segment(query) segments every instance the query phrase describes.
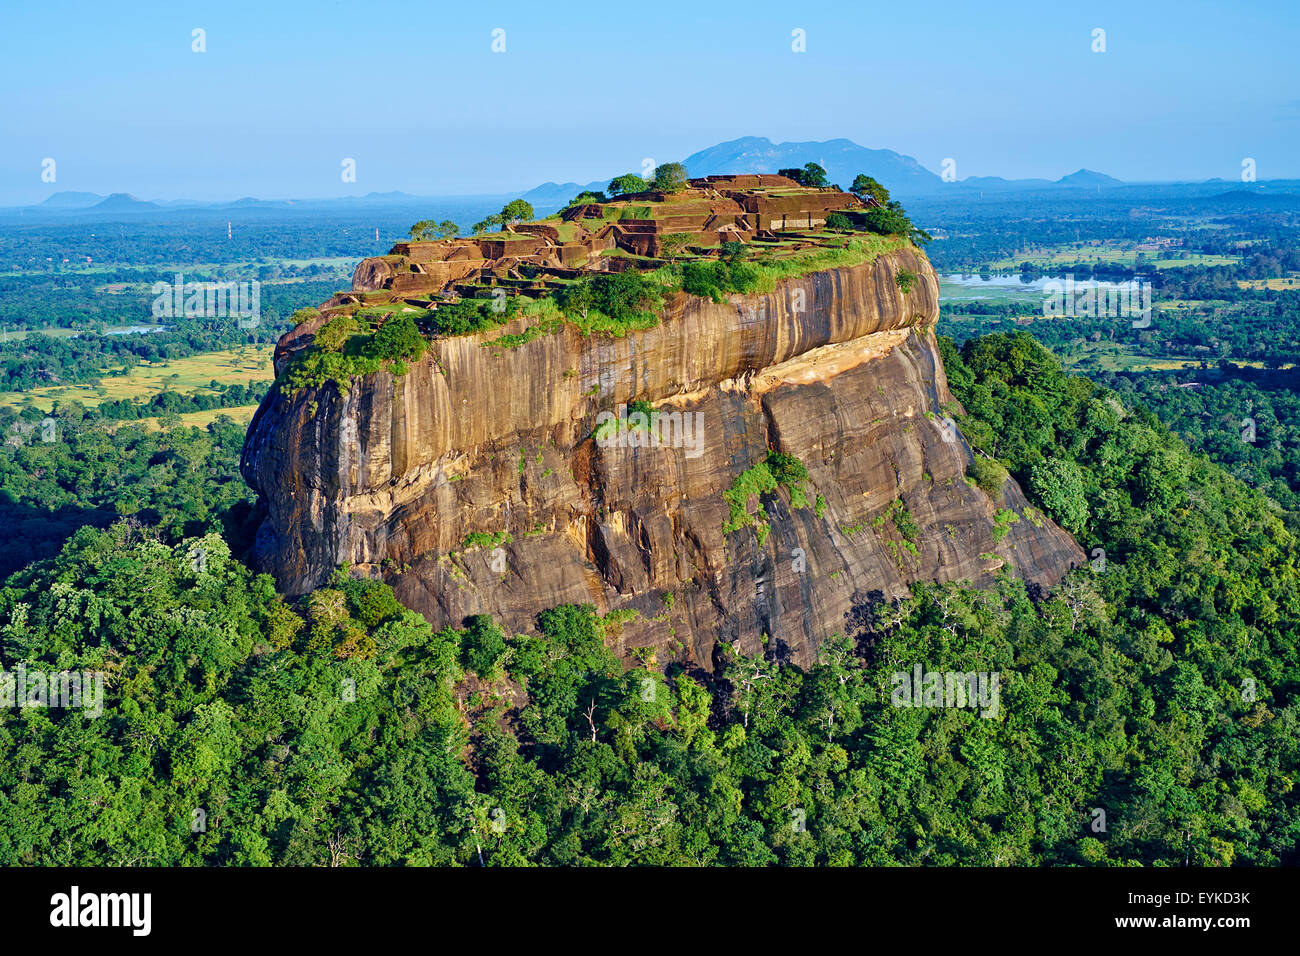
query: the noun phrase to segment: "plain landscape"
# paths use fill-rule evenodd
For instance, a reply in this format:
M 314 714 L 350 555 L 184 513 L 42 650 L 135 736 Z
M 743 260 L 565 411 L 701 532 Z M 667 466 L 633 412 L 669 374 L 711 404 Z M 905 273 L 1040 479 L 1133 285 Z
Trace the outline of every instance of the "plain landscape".
M 0 402 L 5 658 L 107 670 L 106 720 L 89 723 L 25 709 L 7 718 L 2 850 L 8 863 L 999 863 L 1291 863 L 1295 852 L 1295 575 L 1299 193 L 1289 184 L 1046 184 L 889 190 L 863 170 L 840 192 L 816 160 L 755 175 L 739 160 L 690 169 L 579 187 L 569 201 L 500 196 L 469 203 L 392 196 L 316 207 L 131 208 L 85 196 L 7 212 L 0 235 Z M 814 280 L 800 346 L 708 372 L 620 379 L 621 342 L 695 368 L 658 330 L 717 327 L 719 355 L 731 349 L 710 303 L 753 301 L 767 323 L 787 322 L 781 303 L 827 268 L 841 275 L 833 298 Z M 405 402 L 407 449 L 361 459 L 383 482 L 399 457 L 428 488 L 380 506 L 356 471 L 326 472 L 368 428 L 388 402 Z M 899 706 L 893 673 L 1001 674 L 1000 720 L 949 707 Z M 638 407 L 649 429 L 676 407 L 730 436 L 693 470 L 685 457 L 596 439 L 636 433 Z M 260 283 L 258 320 L 161 308 L 155 283 Z M 460 438 L 418 437 L 412 416 L 443 391 L 479 403 Z M 1043 305 L 1066 282 L 1148 288 L 1149 312 L 1110 314 L 1081 297 Z M 857 309 L 853 282 L 885 283 L 898 314 L 861 317 L 863 333 L 833 331 Z M 742 401 L 691 392 L 751 366 L 771 381 Z M 304 495 L 337 512 L 337 529 L 309 543 Z M 569 390 L 575 410 L 548 419 L 541 396 Z M 128 814 L 118 826 L 86 811 L 92 798 Z M 71 748 L 95 754 L 95 770 L 54 756 Z M 192 839 L 189 806 L 217 825 Z M 590 430 L 601 409 L 616 409 L 615 431 Z M 830 445 L 826 417 L 857 422 Z M 846 365 L 834 343 L 867 351 Z M 259 403 L 261 438 L 244 440 Z

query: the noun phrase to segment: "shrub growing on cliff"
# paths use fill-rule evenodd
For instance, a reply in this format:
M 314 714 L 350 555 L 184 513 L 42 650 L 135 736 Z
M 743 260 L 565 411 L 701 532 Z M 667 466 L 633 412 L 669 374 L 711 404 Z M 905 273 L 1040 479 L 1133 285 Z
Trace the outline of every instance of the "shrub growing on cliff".
M 629 270 L 621 272 L 597 275 L 590 279 L 593 299 L 597 308 L 610 318 L 617 320 L 628 318 L 646 307 L 649 297 L 649 291 L 645 280 L 639 272 Z
M 740 294 L 749 294 L 757 291 L 761 281 L 761 274 L 756 266 L 749 263 L 736 261 L 728 264 L 730 285 L 731 290 Z
M 516 315 L 520 307 L 519 297 L 510 296 L 503 299 L 462 299 L 456 302 L 439 304 L 432 314 L 432 325 L 438 334 L 446 336 L 457 336 L 490 330 L 506 323 Z
M 724 300 L 726 289 L 729 283 L 729 271 L 725 263 L 718 261 L 706 260 L 695 262 L 688 262 L 682 268 L 682 290 L 688 294 L 713 299 L 716 303 Z
M 555 299 L 565 313 L 584 333 L 605 332 L 621 335 L 631 330 L 650 328 L 658 323 L 658 318 L 653 309 L 656 297 L 655 289 L 642 273 L 632 270 L 616 273 L 602 273 L 581 278 L 558 292 Z
M 980 456 L 976 456 L 968 467 L 967 471 L 969 476 L 983 492 L 995 501 L 1000 499 L 1002 489 L 1008 477 L 1008 471 L 1001 463 L 994 459 Z
M 331 381 L 335 382 L 341 392 L 347 392 L 354 377 L 380 371 L 381 362 L 356 354 L 348 354 L 310 349 L 294 361 L 284 372 L 283 385 L 291 394 L 303 388 L 319 388 Z
M 760 462 L 740 474 L 730 488 L 721 493 L 729 508 L 729 516 L 722 529 L 725 534 L 750 525 L 756 526 L 760 544 L 766 540 L 769 528 L 765 511 L 760 503 L 757 516 L 750 513 L 748 503 L 750 498 L 773 492 L 777 489 L 778 485 L 766 462 Z
M 281 384 L 291 392 L 308 387 L 319 387 L 333 380 L 345 392 L 353 377 L 379 371 L 386 362 L 392 362 L 392 373 L 399 375 L 406 374 L 406 362 L 418 360 L 427 348 L 427 343 L 408 314 L 390 318 L 373 336 L 364 335 L 356 318 L 352 316 L 337 316 L 316 333 L 312 345 L 290 363 L 283 375 Z
M 364 338 L 360 333 L 360 325 L 354 316 L 342 315 L 329 320 L 314 336 L 311 346 L 293 360 L 285 370 L 281 379 L 282 386 L 293 392 L 303 388 L 323 386 L 327 381 L 335 381 L 341 390 L 346 390 L 353 375 L 377 371 L 382 363 L 364 354 L 363 346 Z
M 839 268 L 847 268 L 871 262 L 883 253 L 898 247 L 900 240 L 896 237 L 859 234 L 849 239 L 842 248 L 820 248 L 781 257 L 768 259 L 752 265 L 758 277 L 753 292 L 769 293 L 775 290 L 777 283 L 785 279 L 804 276 L 816 272 Z
M 610 418 L 603 421 L 594 429 L 592 436 L 598 443 L 623 433 L 641 430 L 651 432 L 657 431 L 660 413 L 654 409 L 652 404 L 644 400 L 633 400 L 626 406 L 626 416 L 617 418 Z
M 790 494 L 792 506 L 798 508 L 808 507 L 808 500 L 802 483 L 809 480 L 809 474 L 806 467 L 797 457 L 784 453 L 770 452 L 766 460 L 766 464 L 777 484 L 787 489 Z
M 417 361 L 427 349 L 427 343 L 410 316 L 404 314 L 389 319 L 366 343 L 364 347 L 365 354 L 371 358 L 381 360 L 402 360 Z
M 348 315 L 342 315 L 332 319 L 323 326 L 315 335 L 312 343 L 315 348 L 327 352 L 340 352 L 351 337 L 359 333 L 360 327 L 355 317 Z
M 760 545 L 766 541 L 770 528 L 765 510 L 760 502 L 757 512 L 751 515 L 748 505 L 750 498 L 774 492 L 784 486 L 790 495 L 791 508 L 808 508 L 809 502 L 803 483 L 809 479 L 807 469 L 799 459 L 786 453 L 770 452 L 766 459 L 741 473 L 730 488 L 721 493 L 729 508 L 729 516 L 723 527 L 724 534 L 749 526 L 754 526 Z
M 518 312 L 529 317 L 532 321 L 520 332 L 500 335 L 481 344 L 485 347 L 504 349 L 519 347 L 545 335 L 553 334 L 561 329 L 564 323 L 564 315 L 552 297 L 536 299 L 524 299 L 517 309 Z
M 992 537 L 995 542 L 999 542 L 1004 539 L 1010 530 L 1010 525 L 1020 522 L 1020 516 L 1012 510 L 1000 507 L 995 513 L 994 520 L 994 526 L 992 530 Z
M 761 280 L 761 274 L 758 267 L 743 261 L 706 260 L 686 263 L 682 270 L 682 290 L 688 294 L 711 298 L 714 302 L 723 302 L 729 293 L 747 294 L 757 291 Z
M 513 537 L 509 531 L 501 531 L 497 532 L 470 532 L 464 537 L 462 545 L 466 550 L 473 549 L 491 549 L 513 542 Z

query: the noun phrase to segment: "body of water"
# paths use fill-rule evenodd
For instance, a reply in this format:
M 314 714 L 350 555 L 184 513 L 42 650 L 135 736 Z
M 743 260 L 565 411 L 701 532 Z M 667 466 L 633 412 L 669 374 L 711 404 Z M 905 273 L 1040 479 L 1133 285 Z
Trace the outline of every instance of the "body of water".
M 133 326 L 105 329 L 104 335 L 115 335 L 146 334 L 166 331 L 171 327 L 163 325 L 138 325 Z M 76 333 L 70 337 L 79 337 L 81 333 Z
M 1065 276 L 1043 276 L 1026 282 L 1018 275 L 940 274 L 940 301 L 979 301 L 984 300 L 1007 301 L 1023 299 L 1041 299 L 1048 282 L 1064 283 Z

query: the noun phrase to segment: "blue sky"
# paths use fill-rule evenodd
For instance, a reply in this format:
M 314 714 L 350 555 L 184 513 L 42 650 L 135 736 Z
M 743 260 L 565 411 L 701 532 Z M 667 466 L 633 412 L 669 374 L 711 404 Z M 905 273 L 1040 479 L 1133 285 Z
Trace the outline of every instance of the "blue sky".
M 1243 157 L 1255 158 L 1260 179 L 1300 178 L 1300 4 L 1179 2 L 943 3 L 648 2 L 641 4 L 298 2 L 143 2 L 109 8 L 101 3 L 7 3 L 1 17 L 0 204 L 39 201 L 57 190 L 128 191 L 144 198 L 324 197 L 398 189 L 419 194 L 506 192 L 548 181 L 585 181 L 640 168 L 643 158 L 671 161 L 718 142 L 751 134 L 779 141 L 845 138 L 911 155 L 933 171 L 952 156 L 959 176 L 1058 177 L 1084 165 L 1128 180 L 1238 178 Z M 191 52 L 193 28 L 206 31 L 206 53 Z M 41 182 L 41 162 L 56 160 L 56 183 Z M 356 160 L 356 183 L 340 179 L 344 158 Z M 1094 28 L 1106 30 L 1106 53 L 1092 53 Z M 806 31 L 806 53 L 791 51 L 794 29 Z M 495 28 L 505 29 L 505 53 L 491 52 Z

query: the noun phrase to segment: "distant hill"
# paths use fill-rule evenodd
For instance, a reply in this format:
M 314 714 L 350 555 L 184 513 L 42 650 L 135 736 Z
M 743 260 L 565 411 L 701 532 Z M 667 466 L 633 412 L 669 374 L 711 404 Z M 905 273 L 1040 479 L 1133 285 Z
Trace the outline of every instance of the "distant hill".
M 90 192 L 68 191 L 61 191 L 51 195 L 39 205 L 48 208 L 85 208 L 96 205 L 104 200 L 104 196 Z
M 844 138 L 823 141 L 776 143 L 765 137 L 749 136 L 710 146 L 681 159 L 692 177 L 731 173 L 772 172 L 816 161 L 826 169 L 830 181 L 847 189 L 859 172 L 875 177 L 902 200 L 920 202 L 973 202 L 1012 198 L 1014 194 L 1066 190 L 1128 189 L 1136 196 L 1165 200 L 1194 199 L 1225 193 L 1222 202 L 1249 202 L 1242 194 L 1267 193 L 1273 198 L 1257 198 L 1256 202 L 1292 202 L 1299 185 L 1294 179 L 1246 184 L 1217 178 L 1196 182 L 1181 181 L 1128 183 L 1086 167 L 1055 180 L 1043 178 L 1011 179 L 999 176 L 970 176 L 950 184 L 912 157 L 887 149 L 870 149 Z M 413 217 L 455 218 L 464 226 L 499 208 L 503 201 L 521 196 L 543 215 L 554 212 L 584 190 L 603 191 L 612 177 L 634 170 L 611 169 L 607 177 L 589 182 L 546 182 L 521 193 L 420 196 L 398 190 L 356 196 L 307 199 L 262 199 L 247 197 L 232 201 L 199 201 L 188 199 L 145 201 L 124 192 L 105 197 L 91 192 L 60 191 L 37 205 L 0 209 L 0 216 L 43 215 L 59 220 L 87 215 L 152 213 L 162 215 L 196 215 L 229 216 L 236 212 L 265 216 L 292 210 L 306 215 L 324 209 L 392 212 L 409 208 Z
M 912 158 L 887 149 L 868 149 L 844 138 L 821 142 L 775 143 L 764 137 L 750 136 L 722 143 L 694 153 L 682 160 L 689 175 L 696 177 L 734 173 L 775 172 L 780 168 L 801 167 L 809 162 L 817 162 L 827 170 L 830 181 L 847 188 L 858 173 L 867 173 L 901 195 L 933 192 L 945 185 L 939 177 Z M 606 178 L 585 184 L 547 182 L 523 194 L 523 198 L 537 207 L 562 205 L 584 190 L 604 190 L 609 180 L 627 170 L 615 170 Z
M 1025 190 L 1045 188 L 1051 188 L 1058 184 L 1050 180 L 1038 178 L 1011 180 L 998 176 L 973 176 L 961 180 L 957 185 L 968 189 L 989 190 Z
M 572 182 L 559 184 L 552 182 L 542 184 L 522 194 L 522 198 L 537 207 L 562 206 L 584 191 L 603 191 L 614 176 L 620 174 L 613 174 L 608 179 L 595 181 L 584 185 Z
M 815 162 L 825 167 L 830 182 L 847 189 L 859 172 L 872 176 L 901 198 L 975 198 L 974 191 L 1008 192 L 1076 188 L 1116 187 L 1125 185 L 1121 180 L 1084 168 L 1054 181 L 1041 178 L 1014 180 L 996 176 L 972 177 L 950 184 L 912 157 L 887 149 L 866 148 L 846 138 L 819 141 L 775 143 L 766 137 L 746 136 L 701 149 L 681 160 L 692 177 L 733 173 L 770 172 Z M 505 196 L 418 196 L 399 190 L 348 197 L 300 200 L 243 198 L 234 201 L 202 202 L 184 199 L 152 202 L 119 192 L 106 197 L 87 192 L 63 191 L 52 195 L 37 207 L 53 214 L 179 212 L 184 209 L 233 210 L 268 212 L 286 207 L 319 208 L 341 203 L 348 207 L 444 206 L 453 201 L 458 206 L 491 206 Z M 605 178 L 588 182 L 545 182 L 519 195 L 543 214 L 556 210 L 584 191 L 604 191 L 611 178 L 629 170 L 616 168 Z
M 1082 168 L 1056 181 L 1057 185 L 1077 187 L 1109 187 L 1126 185 L 1122 181 L 1108 175 Z
M 161 207 L 157 203 L 141 200 L 127 193 L 114 193 L 92 207 L 90 211 L 99 213 L 142 212 L 158 211 Z
M 419 196 L 399 190 L 383 192 L 373 191 L 362 196 L 344 197 L 343 201 L 365 205 L 400 204 L 408 204 L 428 198 Z
M 691 176 L 747 172 L 773 172 L 785 167 L 799 167 L 814 161 L 825 168 L 831 182 L 847 188 L 858 173 L 870 175 L 899 196 L 930 196 L 954 185 L 963 189 L 1021 191 L 1062 187 L 1079 188 L 1114 187 L 1126 185 L 1120 180 L 1094 170 L 1080 169 L 1055 181 L 1039 178 L 1013 180 L 998 176 L 968 177 L 953 184 L 947 183 L 913 158 L 887 149 L 869 149 L 846 139 L 812 142 L 774 144 L 766 137 L 744 137 L 702 150 L 686 158 L 685 164 Z
M 966 190 L 972 190 L 1000 192 L 1021 192 L 1039 190 L 1048 190 L 1060 188 L 1086 188 L 1090 189 L 1120 187 L 1128 185 L 1122 181 L 1105 174 L 1085 169 L 1080 170 L 1054 181 L 1043 178 L 1009 179 L 998 176 L 977 176 L 967 177 L 954 184 Z
M 861 146 L 848 139 L 835 139 L 823 142 L 775 143 L 765 137 L 745 137 L 713 146 L 690 155 L 683 161 L 690 176 L 700 176 L 731 173 L 774 172 L 781 168 L 798 167 L 814 161 L 826 169 L 830 181 L 848 189 L 857 174 L 864 173 L 878 180 L 889 189 L 902 195 L 933 192 L 945 185 L 939 176 L 924 167 L 913 158 L 887 149 L 872 149 Z

